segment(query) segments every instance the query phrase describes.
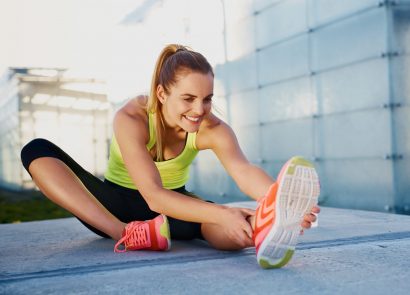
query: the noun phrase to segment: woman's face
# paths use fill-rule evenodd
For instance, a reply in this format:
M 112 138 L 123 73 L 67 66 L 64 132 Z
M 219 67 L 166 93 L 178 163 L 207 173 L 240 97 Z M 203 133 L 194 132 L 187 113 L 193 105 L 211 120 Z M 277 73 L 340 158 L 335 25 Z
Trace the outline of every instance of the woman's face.
M 166 94 L 162 86 L 158 86 L 157 93 L 158 97 L 163 105 L 162 110 L 164 120 L 167 127 L 176 129 L 176 131 L 180 131 L 180 129 L 190 133 L 198 131 L 200 125 L 204 118 L 211 112 L 213 91 L 213 76 L 211 73 L 205 74 L 194 72 L 189 72 L 189 74 L 181 75 L 175 84 L 170 87 L 168 95 Z

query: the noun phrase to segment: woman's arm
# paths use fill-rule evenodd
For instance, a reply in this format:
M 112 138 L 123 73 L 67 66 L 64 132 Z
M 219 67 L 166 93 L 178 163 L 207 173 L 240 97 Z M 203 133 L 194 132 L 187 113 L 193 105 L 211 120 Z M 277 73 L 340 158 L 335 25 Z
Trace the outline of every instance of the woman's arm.
M 235 135 L 231 128 L 225 123 L 213 115 L 207 128 L 202 128 L 202 134 L 198 135 L 197 146 L 200 149 L 212 149 L 215 153 L 227 171 L 232 177 L 243 193 L 256 200 L 265 196 L 266 193 L 274 181 L 265 171 L 249 162 L 244 155 L 240 148 Z M 311 222 L 316 221 L 316 216 L 312 214 L 306 214 L 303 219 L 301 224 L 303 228 L 307 229 L 311 227 Z M 312 213 L 318 214 L 320 210 L 319 206 L 312 207 Z
M 114 121 L 114 131 L 125 164 L 131 178 L 148 204 L 151 210 L 174 218 L 192 222 L 205 223 L 212 223 L 221 225 L 230 224 L 226 229 L 227 235 L 234 239 L 243 241 L 245 232 L 248 236 L 252 236 L 252 229 L 244 217 L 254 214 L 252 210 L 234 208 L 234 209 L 224 206 L 210 203 L 195 199 L 173 191 L 163 188 L 159 172 L 146 147 L 149 136 L 145 111 L 134 106 L 126 106 L 116 114 Z
M 232 129 L 225 123 L 214 116 L 211 120 L 213 121 L 212 127 L 206 128 L 198 135 L 197 146 L 201 149 L 212 149 L 228 173 L 234 180 L 242 192 L 248 196 L 256 200 L 264 196 L 268 189 L 274 181 L 265 171 L 249 162 L 246 158 L 241 150 L 236 137 Z

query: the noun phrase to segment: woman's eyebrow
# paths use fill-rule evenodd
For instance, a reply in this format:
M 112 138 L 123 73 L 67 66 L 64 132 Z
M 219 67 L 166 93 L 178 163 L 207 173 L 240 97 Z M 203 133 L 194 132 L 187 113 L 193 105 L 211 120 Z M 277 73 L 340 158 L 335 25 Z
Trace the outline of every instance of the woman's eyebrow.
M 197 96 L 189 93 L 183 93 L 185 94 L 181 94 L 181 96 L 186 96 L 194 98 L 197 98 Z M 203 98 L 208 98 L 213 96 L 213 93 L 210 94 Z
M 196 98 L 198 96 L 188 93 L 184 93 L 186 94 L 181 94 L 181 96 L 188 96 Z

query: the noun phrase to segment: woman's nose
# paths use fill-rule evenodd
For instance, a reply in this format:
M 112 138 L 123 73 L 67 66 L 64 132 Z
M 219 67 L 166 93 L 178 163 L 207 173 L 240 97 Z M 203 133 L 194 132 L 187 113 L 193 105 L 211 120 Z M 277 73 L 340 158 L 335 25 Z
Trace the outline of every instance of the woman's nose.
M 198 115 L 203 115 L 204 112 L 204 108 L 203 103 L 197 103 L 196 105 L 195 103 L 194 110 L 197 116 Z

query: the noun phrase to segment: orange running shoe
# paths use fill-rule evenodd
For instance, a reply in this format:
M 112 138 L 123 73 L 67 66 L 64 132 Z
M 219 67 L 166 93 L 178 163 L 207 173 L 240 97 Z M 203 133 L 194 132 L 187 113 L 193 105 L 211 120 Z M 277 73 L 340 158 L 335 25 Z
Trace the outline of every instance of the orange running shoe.
M 124 229 L 122 234 L 122 238 L 117 242 L 114 248 L 114 252 L 125 252 L 128 250 L 139 250 L 143 249 L 161 251 L 165 251 L 170 249 L 171 243 L 169 225 L 166 215 L 162 214 L 153 219 L 145 221 L 136 221 L 128 223 Z M 120 251 L 119 246 L 124 243 L 124 249 Z
M 255 227 L 253 238 L 256 248 L 257 260 L 261 267 L 266 268 L 278 268 L 287 264 L 292 257 L 297 243 L 297 239 L 300 234 L 301 225 L 304 215 L 310 213 L 313 206 L 317 204 L 320 188 L 318 176 L 312 163 L 305 159 L 300 157 L 293 157 L 283 166 L 277 180 L 269 189 L 265 197 L 260 199 L 256 210 Z

